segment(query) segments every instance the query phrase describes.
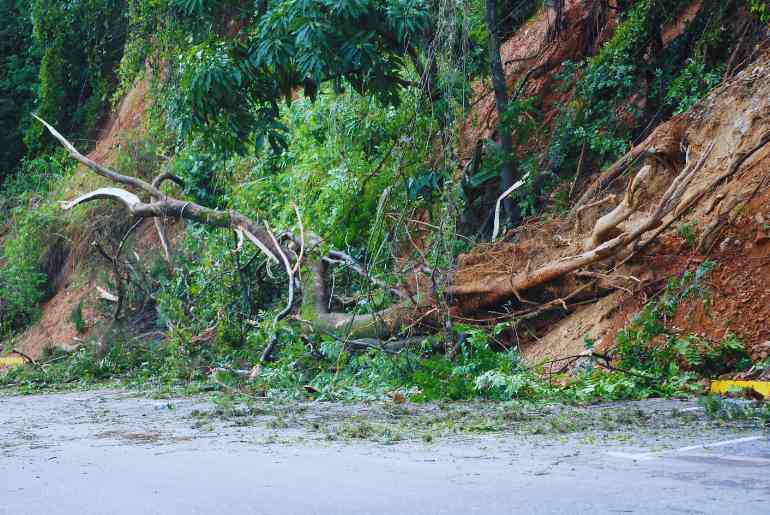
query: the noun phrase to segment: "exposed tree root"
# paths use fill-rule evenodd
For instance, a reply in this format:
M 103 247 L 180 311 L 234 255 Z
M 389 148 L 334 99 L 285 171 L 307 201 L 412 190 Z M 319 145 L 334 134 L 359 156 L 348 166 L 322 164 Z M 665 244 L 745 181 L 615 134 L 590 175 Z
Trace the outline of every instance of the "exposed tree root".
M 674 163 L 680 160 L 682 152 L 681 148 L 685 132 L 688 125 L 683 115 L 679 115 L 657 127 L 643 142 L 636 146 L 618 160 L 599 176 L 579 198 L 571 210 L 570 217 L 573 218 L 578 211 L 612 183 L 616 179 L 625 172 L 636 165 L 642 164 L 646 159 L 653 158 L 659 159 L 666 163 Z
M 622 201 L 610 212 L 599 219 L 594 226 L 592 233 L 585 246 L 586 250 L 597 247 L 608 240 L 618 235 L 622 232 L 617 226 L 629 219 L 632 215 L 640 211 L 640 207 L 645 200 L 649 200 L 649 194 L 646 194 L 645 188 L 649 182 L 652 168 L 646 164 L 636 175 L 629 185 Z
M 315 250 L 320 240 L 303 229 L 300 237 L 287 233 L 276 238 L 266 224 L 259 223 L 235 211 L 218 211 L 167 196 L 158 189 L 163 180 L 178 181 L 171 176 L 159 175 L 151 184 L 136 178 L 118 174 L 86 158 L 50 125 L 41 120 L 73 157 L 101 176 L 150 196 L 152 202 L 143 202 L 137 194 L 118 188 L 101 188 L 61 204 L 65 210 L 100 198 L 121 202 L 137 218 L 182 218 L 217 227 L 231 228 L 239 235 L 238 252 L 246 241 L 252 242 L 270 261 L 283 265 L 289 280 L 287 306 L 276 316 L 275 323 L 294 309 L 295 289 L 303 295 L 299 318 L 320 334 L 332 334 L 349 341 L 386 340 L 409 329 L 436 330 L 444 326 L 435 293 L 413 297 L 374 278 L 349 255 L 336 251 L 320 256 Z M 652 175 L 650 166 L 645 166 L 629 183 L 622 201 L 612 212 L 598 220 L 580 252 L 530 269 L 529 265 L 517 271 L 450 285 L 445 292 L 452 304 L 450 316 L 461 318 L 484 307 L 496 305 L 513 298 L 522 299 L 522 293 L 553 283 L 589 265 L 628 256 L 636 242 L 646 233 L 660 226 L 674 210 L 680 211 L 682 198 L 689 184 L 702 167 L 713 148 L 713 144 L 706 148 L 695 163 L 689 161 L 655 204 L 648 186 Z M 374 313 L 360 314 L 330 311 L 326 269 L 334 264 L 343 264 L 401 299 L 400 303 Z M 641 145 L 630 152 L 607 172 L 583 198 L 590 198 L 590 191 L 596 191 L 639 160 L 650 155 L 673 160 L 680 152 L 681 122 L 672 120 L 664 131 L 663 146 Z M 524 318 L 532 318 L 557 307 L 569 309 L 567 302 L 588 287 L 585 283 L 571 281 L 570 292 L 554 293 L 527 309 Z M 275 340 L 264 350 L 263 359 L 271 359 L 276 344 Z M 299 281 L 299 265 L 302 258 L 306 260 L 303 276 Z M 166 241 L 164 252 L 171 263 L 171 250 Z
M 602 261 L 614 256 L 619 256 L 646 232 L 660 225 L 662 220 L 677 206 L 690 182 L 702 166 L 713 148 L 713 142 L 703 153 L 697 163 L 687 165 L 683 171 L 677 176 L 663 195 L 653 212 L 611 239 L 605 241 L 577 255 L 565 257 L 557 261 L 548 263 L 532 271 L 524 270 L 512 275 L 502 275 L 490 277 L 450 287 L 447 292 L 460 300 L 457 305 L 457 312 L 465 313 L 518 296 L 523 292 L 556 280 L 585 266 Z M 642 181 L 630 181 L 626 198 L 633 198 Z M 605 220 L 601 234 L 607 234 L 606 227 L 612 225 Z M 617 216 L 615 220 L 622 221 L 629 217 Z M 470 301 L 463 302 L 461 297 L 471 297 Z

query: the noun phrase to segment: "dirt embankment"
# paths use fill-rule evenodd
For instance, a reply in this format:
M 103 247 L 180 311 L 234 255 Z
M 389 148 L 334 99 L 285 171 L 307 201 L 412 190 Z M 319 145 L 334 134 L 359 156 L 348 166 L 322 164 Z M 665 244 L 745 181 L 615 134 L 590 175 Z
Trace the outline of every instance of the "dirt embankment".
M 90 330 L 102 317 L 95 307 L 99 301 L 96 285 L 107 286 L 97 282 L 92 271 L 81 270 L 81 260 L 84 256 L 77 252 L 70 252 L 57 279 L 57 290 L 52 297 L 40 306 L 41 315 L 38 321 L 16 339 L 13 346 L 36 360 L 40 357 L 46 347 L 58 347 L 68 349 L 78 345 L 88 337 Z M 128 135 L 142 129 L 148 104 L 149 79 L 145 78 L 136 82 L 121 103 L 119 109 L 109 119 L 100 133 L 95 147 L 87 156 L 97 162 L 107 164 L 114 162 L 121 146 Z M 74 194 L 87 190 L 94 183 L 93 174 L 81 167 L 71 178 L 66 186 L 68 191 Z M 83 317 L 86 327 L 83 333 L 79 332 L 71 320 L 73 313 L 81 304 Z M 152 238 L 155 232 L 145 231 L 141 238 Z
M 708 260 L 716 264 L 704 282 L 706 298 L 693 298 L 681 305 L 668 326 L 683 335 L 698 335 L 717 343 L 731 332 L 743 341 L 754 360 L 766 358 L 770 352 L 770 244 L 770 121 L 770 51 L 765 51 L 756 61 L 733 79 L 719 87 L 677 122 L 685 125 L 682 140 L 694 160 L 712 144 L 713 148 L 703 167 L 688 187 L 678 207 L 663 224 L 675 219 L 660 237 L 631 260 L 612 269 L 614 292 L 593 304 L 579 307 L 523 345 L 524 354 L 532 361 L 581 353 L 585 337 L 597 340 L 599 348 L 606 349 L 614 345 L 614 336 L 651 296 L 661 291 L 669 278 L 678 276 Z M 537 260 L 556 259 L 569 252 L 559 248 L 576 244 L 582 238 L 565 224 L 553 243 L 539 246 Z M 623 192 L 629 179 L 622 177 L 598 195 Z M 589 217 L 594 220 L 614 207 L 611 202 Z M 672 180 L 671 171 L 661 165 L 655 173 L 670 176 L 664 184 Z M 527 266 L 519 260 L 509 259 L 507 267 Z M 748 156 L 733 173 L 729 173 L 742 156 Z M 649 144 L 657 145 L 654 131 Z

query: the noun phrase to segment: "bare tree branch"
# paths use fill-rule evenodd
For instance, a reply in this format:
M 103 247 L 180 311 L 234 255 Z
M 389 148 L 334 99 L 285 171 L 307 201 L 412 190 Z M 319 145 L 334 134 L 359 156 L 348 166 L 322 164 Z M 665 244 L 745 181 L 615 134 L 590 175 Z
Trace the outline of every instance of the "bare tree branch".
M 163 250 L 165 259 L 170 270 L 173 270 L 173 256 L 170 242 L 168 240 L 165 222 L 162 218 L 156 216 L 153 220 L 160 243 Z M 173 182 L 183 189 L 184 183 L 180 178 L 169 172 L 163 172 L 154 178 L 152 185 L 154 187 L 160 189 L 163 182 L 168 180 Z M 154 197 L 152 197 L 156 201 L 161 199 Z
M 410 297 L 404 291 L 389 285 L 380 279 L 374 277 L 356 260 L 348 254 L 334 250 L 330 250 L 328 257 L 321 258 L 329 264 L 344 264 L 360 275 L 376 285 L 391 292 L 393 294 L 402 299 L 407 299 Z
M 273 322 L 274 330 L 277 329 L 278 322 L 287 316 L 292 310 L 294 303 L 294 290 L 295 276 L 288 258 L 279 245 L 275 237 L 268 227 L 267 230 L 272 241 L 279 250 L 281 259 L 288 277 L 288 297 L 286 307 L 275 316 Z M 276 345 L 278 340 L 276 331 L 273 336 L 261 355 L 261 361 L 265 362 L 271 360 Z
M 63 136 L 53 127 L 44 120 L 33 113 L 32 116 L 43 124 L 48 130 L 64 147 L 69 152 L 70 156 L 101 176 L 123 185 L 133 187 L 144 191 L 158 198 L 164 198 L 164 195 L 157 188 L 142 180 L 137 178 L 123 175 L 113 171 L 99 164 L 82 154 Z

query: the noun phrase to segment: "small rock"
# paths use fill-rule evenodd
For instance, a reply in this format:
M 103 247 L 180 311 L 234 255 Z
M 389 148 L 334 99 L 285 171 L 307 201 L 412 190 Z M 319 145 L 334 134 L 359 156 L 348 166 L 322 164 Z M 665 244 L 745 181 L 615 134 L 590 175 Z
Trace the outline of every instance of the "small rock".
M 725 252 L 730 244 L 731 240 L 729 237 L 728 238 L 727 236 L 720 244 L 720 251 L 724 252 L 724 250 Z
M 765 222 L 766 221 L 764 217 L 761 213 L 757 213 L 755 217 L 756 223 L 760 225 L 763 225 Z

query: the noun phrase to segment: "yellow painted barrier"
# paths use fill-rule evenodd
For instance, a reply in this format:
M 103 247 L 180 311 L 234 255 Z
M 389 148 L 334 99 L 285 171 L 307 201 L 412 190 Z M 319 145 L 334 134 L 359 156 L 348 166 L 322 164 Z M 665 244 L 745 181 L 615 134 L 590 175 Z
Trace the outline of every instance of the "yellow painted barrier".
M 746 389 L 752 389 L 762 395 L 766 398 L 770 397 L 770 381 L 752 381 L 730 380 L 715 380 L 710 382 L 710 392 L 716 394 L 725 394 L 731 391 Z
M 25 364 L 25 360 L 21 357 L 17 356 L 0 356 L 0 367 L 20 366 Z

